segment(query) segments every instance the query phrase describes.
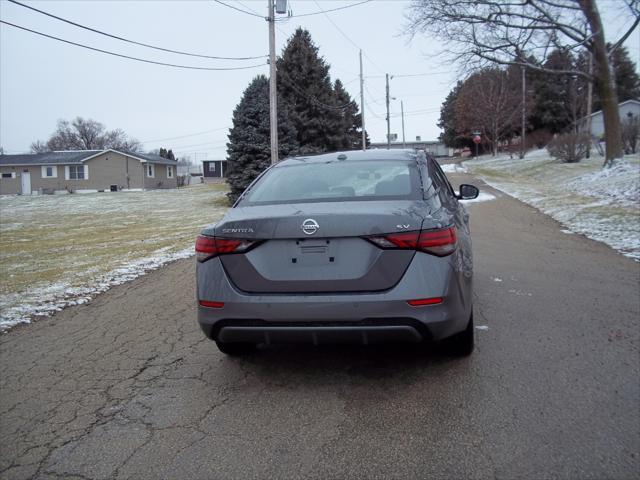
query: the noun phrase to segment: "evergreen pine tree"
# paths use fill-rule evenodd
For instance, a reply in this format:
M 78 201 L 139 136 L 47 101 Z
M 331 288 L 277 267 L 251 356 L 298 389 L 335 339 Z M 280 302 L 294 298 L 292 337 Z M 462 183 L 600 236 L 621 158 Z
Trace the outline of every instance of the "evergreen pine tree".
M 228 195 L 233 202 L 259 174 L 271 164 L 270 151 L 269 96 L 269 80 L 263 75 L 258 75 L 245 90 L 242 98 L 233 113 L 233 125 L 228 136 L 229 140 L 227 144 L 227 182 L 232 190 Z M 288 119 L 286 111 L 282 110 L 278 115 L 279 131 L 279 158 L 297 153 L 297 146 L 294 129 Z
M 618 99 L 621 102 L 631 99 L 640 99 L 640 77 L 636 70 L 636 64 L 630 59 L 628 51 L 625 47 L 619 46 L 611 55 L 611 65 L 615 75 L 615 80 Z M 597 95 L 598 87 L 597 82 L 594 86 L 594 100 L 593 111 L 597 111 L 601 109 L 601 102 Z M 611 48 L 610 43 L 607 48 Z
M 575 120 L 584 114 L 584 97 L 581 93 L 585 85 L 572 76 L 566 75 L 528 71 L 533 73 L 532 83 L 534 92 L 534 108 L 529 118 L 534 130 L 541 129 L 547 130 L 551 133 L 561 133 L 574 124 Z M 576 64 L 576 60 L 570 51 L 557 49 L 552 52 L 544 64 L 545 68 L 556 70 L 572 70 Z
M 334 84 L 334 91 L 337 105 L 341 108 L 340 112 L 342 124 L 338 133 L 338 141 L 335 150 L 349 150 L 362 148 L 362 118 L 357 104 L 345 89 L 341 81 L 337 79 Z M 367 135 L 364 139 L 368 146 L 370 142 Z
M 440 113 L 440 117 L 437 126 L 443 130 L 439 137 L 440 141 L 444 142 L 446 146 L 455 148 L 470 147 L 474 146 L 473 142 L 469 135 L 462 131 L 458 126 L 456 115 L 456 102 L 458 95 L 464 84 L 461 80 L 455 86 L 449 93 L 441 106 Z
M 319 153 L 337 149 L 336 145 L 342 142 L 343 118 L 329 75 L 329 66 L 318 53 L 318 49 L 313 42 L 308 31 L 298 28 L 290 39 L 277 63 L 278 73 L 278 95 L 296 130 L 300 153 Z

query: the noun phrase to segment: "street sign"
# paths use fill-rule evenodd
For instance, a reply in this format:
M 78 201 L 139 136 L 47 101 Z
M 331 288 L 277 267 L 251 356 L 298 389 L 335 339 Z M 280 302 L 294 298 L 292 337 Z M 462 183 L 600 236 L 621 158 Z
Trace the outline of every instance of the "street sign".
M 398 134 L 396 133 L 392 133 L 388 134 L 388 140 L 393 142 L 397 140 L 398 136 Z
M 475 135 L 473 138 L 473 142 L 476 144 L 480 144 L 481 142 L 481 137 L 479 135 Z

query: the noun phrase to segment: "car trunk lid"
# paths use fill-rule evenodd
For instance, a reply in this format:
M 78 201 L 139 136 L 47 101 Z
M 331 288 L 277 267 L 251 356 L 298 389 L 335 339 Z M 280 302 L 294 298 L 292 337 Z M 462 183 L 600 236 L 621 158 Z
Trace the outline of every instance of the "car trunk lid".
M 420 230 L 426 222 L 429 228 L 439 228 L 439 222 L 428 215 L 428 206 L 422 201 L 363 201 L 359 202 L 329 202 L 309 204 L 269 205 L 233 208 L 215 228 L 215 232 L 202 232 L 220 237 L 264 240 L 257 246 L 244 254 L 222 255 L 220 259 L 230 279 L 241 290 L 253 293 L 317 293 L 379 291 L 391 288 L 400 280 L 416 252 L 408 250 L 383 250 L 362 237 L 387 233 Z

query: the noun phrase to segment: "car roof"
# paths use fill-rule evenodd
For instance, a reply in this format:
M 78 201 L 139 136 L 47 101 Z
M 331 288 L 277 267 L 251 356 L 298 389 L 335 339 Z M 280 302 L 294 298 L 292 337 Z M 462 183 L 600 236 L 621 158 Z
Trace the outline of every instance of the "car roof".
M 415 149 L 372 149 L 364 151 L 358 150 L 340 151 L 315 155 L 298 156 L 287 158 L 275 165 L 280 166 L 286 166 L 297 165 L 301 163 L 325 163 L 333 161 L 355 161 L 378 160 L 414 160 L 418 157 Z

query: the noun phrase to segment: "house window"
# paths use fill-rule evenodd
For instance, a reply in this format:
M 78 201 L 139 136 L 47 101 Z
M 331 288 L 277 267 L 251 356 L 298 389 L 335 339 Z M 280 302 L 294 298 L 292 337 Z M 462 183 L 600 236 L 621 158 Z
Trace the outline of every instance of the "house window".
M 57 178 L 57 166 L 42 166 L 41 169 L 41 174 L 42 178 Z
M 16 176 L 15 172 L 10 172 L 8 173 L 2 173 L 2 178 L 6 178 L 8 179 L 12 178 L 16 178 Z
M 152 178 L 156 177 L 155 176 L 155 169 L 153 164 L 147 164 L 146 167 L 147 177 Z
M 173 178 L 173 166 L 169 165 L 167 167 L 167 178 Z
M 209 165 L 209 171 L 211 172 L 215 172 L 216 170 L 215 162 L 210 162 Z
M 85 172 L 84 165 L 73 165 L 69 166 L 69 179 L 85 179 Z

